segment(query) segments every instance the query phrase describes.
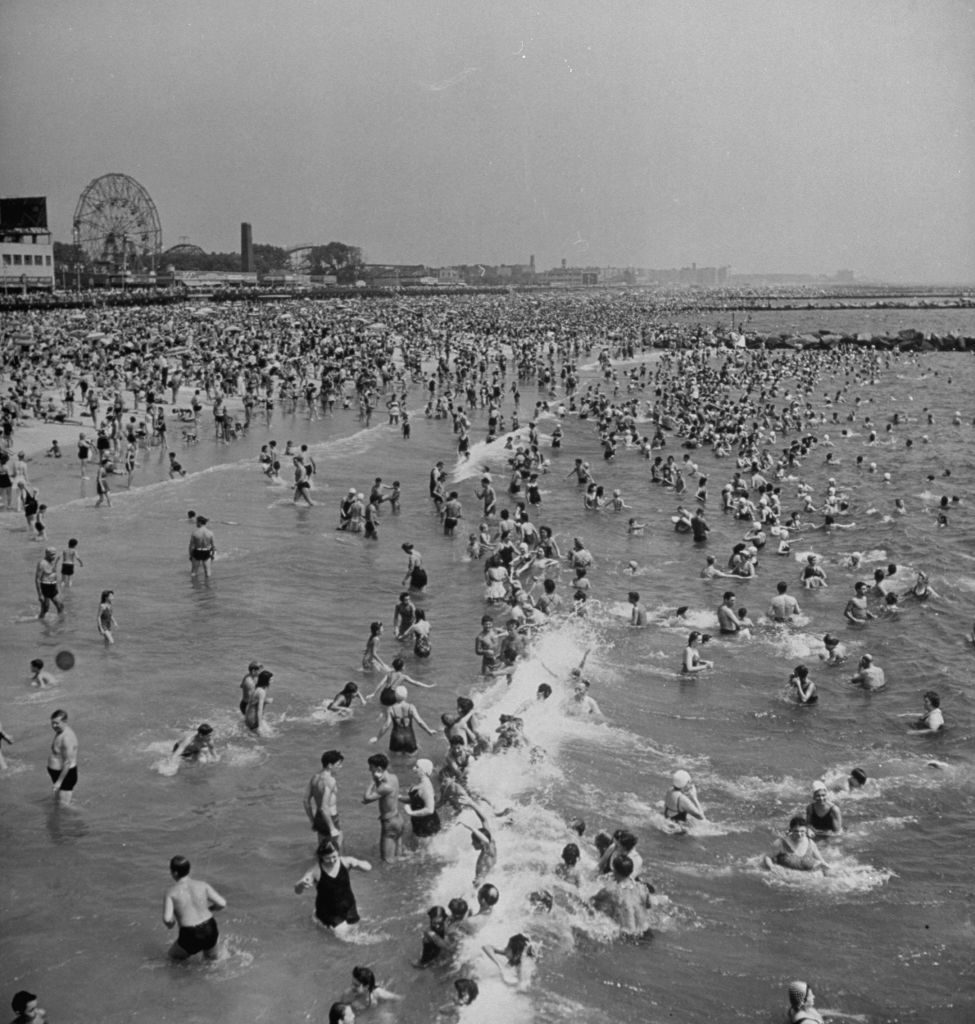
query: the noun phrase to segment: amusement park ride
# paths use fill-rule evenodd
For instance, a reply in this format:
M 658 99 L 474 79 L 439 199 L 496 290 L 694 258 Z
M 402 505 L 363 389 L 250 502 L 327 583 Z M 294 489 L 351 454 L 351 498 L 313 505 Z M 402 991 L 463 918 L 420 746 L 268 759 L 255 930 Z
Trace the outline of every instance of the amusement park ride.
M 83 250 L 93 266 L 104 273 L 117 274 L 155 272 L 162 250 L 162 233 L 158 212 L 147 190 L 132 177 L 121 173 L 109 173 L 96 178 L 88 184 L 78 200 L 73 219 L 73 242 Z

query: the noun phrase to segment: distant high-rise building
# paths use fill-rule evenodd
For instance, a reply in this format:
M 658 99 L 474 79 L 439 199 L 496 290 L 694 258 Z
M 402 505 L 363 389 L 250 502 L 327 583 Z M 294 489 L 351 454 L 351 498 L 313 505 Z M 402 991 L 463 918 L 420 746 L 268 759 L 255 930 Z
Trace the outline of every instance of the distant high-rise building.
M 252 227 L 250 223 L 243 222 L 241 225 L 241 271 L 249 273 L 255 270 L 254 263 L 252 235 Z

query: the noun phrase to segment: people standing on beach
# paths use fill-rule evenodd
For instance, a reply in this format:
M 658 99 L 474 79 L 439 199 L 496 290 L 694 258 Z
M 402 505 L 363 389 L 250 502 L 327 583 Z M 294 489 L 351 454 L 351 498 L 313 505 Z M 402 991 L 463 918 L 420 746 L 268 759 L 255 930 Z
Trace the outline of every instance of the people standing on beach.
M 73 729 L 67 723 L 69 714 L 61 708 L 53 712 L 50 717 L 51 725 L 55 733 L 47 763 L 47 769 L 59 806 L 66 806 L 71 803 L 74 790 L 78 781 L 78 739 Z
M 163 922 L 168 929 L 179 925 L 178 936 L 169 949 L 168 956 L 175 961 L 182 961 L 199 953 L 209 960 L 219 960 L 219 932 L 213 913 L 226 908 L 227 902 L 209 883 L 189 877 L 191 868 L 190 862 L 184 857 L 177 855 L 170 860 L 170 873 L 174 883 L 166 893 L 163 910 Z

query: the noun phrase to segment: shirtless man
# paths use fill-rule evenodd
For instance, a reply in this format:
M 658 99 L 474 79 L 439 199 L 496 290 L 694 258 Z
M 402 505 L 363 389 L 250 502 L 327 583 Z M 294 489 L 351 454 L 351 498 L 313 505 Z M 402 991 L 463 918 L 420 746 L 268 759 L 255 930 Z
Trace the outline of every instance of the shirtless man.
M 38 561 L 35 571 L 35 586 L 40 606 L 39 619 L 43 619 L 53 603 L 59 615 L 64 613 L 64 605 L 60 598 L 60 588 L 58 572 L 59 561 L 56 548 L 46 547 L 42 558 Z
M 614 884 L 599 891 L 593 899 L 593 906 L 616 920 L 623 934 L 634 937 L 646 937 L 650 931 L 650 919 L 648 911 L 652 905 L 650 891 L 646 884 L 637 881 L 632 877 L 634 869 L 633 860 L 625 854 L 617 854 L 611 861 Z
M 873 657 L 869 654 L 864 654 L 859 661 L 858 670 L 851 678 L 851 683 L 862 686 L 865 690 L 872 691 L 882 689 L 886 684 L 885 674 L 883 669 L 873 663 Z
M 722 604 L 718 607 L 717 612 L 720 633 L 724 635 L 733 635 L 738 633 L 740 629 L 740 623 L 734 607 L 735 595 L 733 591 L 726 591 L 723 595 Z
M 865 624 L 868 620 L 877 618 L 875 614 L 868 609 L 867 602 L 867 584 L 859 580 L 855 585 L 855 595 L 849 599 L 844 610 L 844 616 L 849 622 L 860 625 Z
M 313 830 L 324 840 L 329 838 L 341 854 L 341 846 L 343 835 L 339 825 L 339 817 L 337 811 L 337 781 L 332 770 L 344 763 L 344 757 L 338 750 L 327 750 L 321 756 L 321 770 L 310 778 L 304 798 L 303 805 Z
M 381 832 L 380 839 L 381 860 L 386 863 L 394 861 L 401 856 L 401 841 L 404 829 L 404 821 L 399 804 L 399 785 L 398 778 L 388 771 L 389 759 L 381 752 L 368 757 L 368 764 L 372 780 L 362 799 L 363 804 L 379 802 Z
M 218 940 L 219 936 L 217 925 L 211 913 L 226 908 L 226 901 L 207 882 L 189 878 L 190 863 L 184 856 L 174 856 L 170 862 L 170 872 L 175 884 L 166 893 L 163 912 L 163 923 L 169 928 L 179 925 L 178 937 L 167 952 L 172 960 L 181 961 L 201 952 L 207 960 L 217 960 L 219 956 Z
M 190 536 L 189 545 L 189 557 L 191 564 L 191 573 L 195 577 L 199 569 L 202 565 L 204 577 L 208 579 L 210 575 L 210 564 L 215 556 L 215 539 L 213 533 L 207 527 L 208 519 L 204 516 L 197 516 L 195 520 L 196 525 Z
M 767 617 L 778 623 L 790 623 L 795 615 L 800 615 L 800 608 L 796 599 L 787 593 L 788 584 L 784 581 L 780 581 L 777 585 L 777 594 L 771 599 Z
M 47 770 L 52 782 L 54 791 L 61 807 L 71 804 L 72 794 L 78 780 L 77 760 L 78 752 L 78 740 L 76 734 L 67 724 L 68 715 L 66 711 L 59 709 L 51 713 L 51 724 L 55 733 L 47 763 Z

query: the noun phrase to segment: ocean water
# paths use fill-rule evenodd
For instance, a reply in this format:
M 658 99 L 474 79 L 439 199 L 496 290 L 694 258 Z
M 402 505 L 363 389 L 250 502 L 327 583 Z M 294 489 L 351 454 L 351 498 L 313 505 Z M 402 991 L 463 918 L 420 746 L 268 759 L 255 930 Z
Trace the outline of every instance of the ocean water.
M 405 1000 L 363 1017 L 413 1024 L 434 1020 L 460 970 L 478 977 L 482 993 L 463 1021 L 564 1021 L 605 1015 L 621 1022 L 779 1021 L 790 979 L 809 980 L 821 1006 L 862 1021 L 937 1024 L 975 1019 L 972 899 L 975 796 L 971 629 L 975 611 L 975 461 L 971 355 L 894 356 L 873 381 L 853 387 L 829 431 L 839 465 L 827 471 L 818 448 L 799 471 L 821 493 L 828 473 L 851 498 L 851 531 L 802 533 L 785 559 L 766 548 L 754 581 L 700 580 L 705 553 L 671 528 L 674 495 L 648 483 L 648 464 L 632 449 L 605 464 L 591 423 L 567 416 L 534 522 L 552 526 L 563 552 L 580 535 L 595 556 L 589 615 L 545 630 L 509 685 L 481 681 L 472 645 L 484 606 L 483 564 L 466 558 L 466 533 L 478 520 L 473 479 L 485 465 L 506 483 L 502 450 L 484 444 L 485 411 L 473 418 L 473 463 L 457 466 L 450 424 L 415 415 L 412 440 L 378 420 L 365 430 L 351 410 L 319 421 L 281 415 L 231 446 L 176 447 L 188 477 L 169 482 L 157 451 L 110 508 L 94 509 L 93 483 L 78 480 L 74 459 L 34 461 L 31 472 L 46 499 L 52 544 L 77 536 L 83 560 L 63 618 L 37 623 L 32 570 L 39 554 L 16 514 L 0 514 L 0 621 L 4 625 L 3 726 L 15 739 L 1 787 L 3 999 L 22 986 L 40 994 L 53 1019 L 156 1022 L 321 1021 L 362 963 Z M 461 895 L 473 903 L 474 852 L 465 829 L 454 825 L 399 865 L 380 865 L 375 807 L 360 804 L 379 718 L 374 704 L 337 723 L 321 709 L 348 679 L 372 689 L 359 664 L 371 619 L 387 622 L 380 653 L 388 662 L 399 649 L 389 629 L 405 566 L 402 541 L 421 550 L 431 581 L 420 602 L 433 625 L 431 659 L 407 658 L 407 672 L 437 686 L 412 695 L 431 726 L 460 694 L 473 694 L 488 723 L 531 700 L 539 682 L 555 685 L 556 696 L 524 713 L 535 755 L 514 751 L 478 761 L 472 783 L 508 814 L 496 822 L 500 903 L 454 968 L 413 969 L 428 907 Z M 573 815 L 586 819 L 588 841 L 599 828 L 632 830 L 657 891 L 652 942 L 629 944 L 558 885 L 553 873 Z M 314 862 L 314 843 L 300 801 L 323 749 L 345 753 L 338 786 L 347 853 L 373 862 L 373 872 L 352 876 L 363 921 L 353 942 L 342 943 L 313 924 L 313 895 L 295 896 L 293 884 Z M 229 901 L 218 920 L 230 954 L 219 965 L 168 965 L 161 914 L 170 857 L 179 852 Z M 831 875 L 787 878 L 760 870 L 759 858 L 808 800 L 813 779 L 840 782 L 857 765 L 871 777 L 865 790 L 839 798 L 848 832 L 824 847 Z M 805 617 L 793 630 L 759 625 L 751 639 L 707 645 L 716 669 L 690 681 L 678 673 L 688 627 L 714 630 L 721 592 L 732 588 L 757 622 L 780 578 L 789 580 Z M 841 617 L 853 581 L 892 561 L 907 587 L 922 568 L 940 597 L 854 632 Z M 401 514 L 384 513 L 378 543 L 335 531 L 338 501 L 351 485 L 366 491 L 376 475 L 403 483 Z M 313 509 L 294 507 L 290 489 L 268 486 L 255 458 L 262 442 L 309 442 L 318 464 Z M 54 810 L 44 765 L 53 708 L 65 707 L 80 739 L 81 779 L 71 809 Z M 518 932 L 533 936 L 539 961 L 532 991 L 516 994 L 478 950 Z M 274 672 L 269 735 L 252 737 L 237 714 L 239 679 L 255 657 Z M 693 773 L 709 822 L 681 836 L 668 832 L 659 811 L 674 768 Z M 708 551 L 724 562 L 743 525 L 720 515 L 718 494 L 735 465 L 701 451 L 693 455 L 710 478 Z M 427 496 L 427 473 L 439 457 L 453 468 L 467 518 L 454 540 L 444 538 Z M 633 513 L 586 513 L 568 471 L 576 454 L 590 461 L 606 489 L 620 488 Z M 209 515 L 219 548 L 212 581 L 191 580 L 186 557 L 190 508 Z M 219 762 L 168 771 L 166 753 L 177 739 L 205 719 L 215 725 Z M 569 718 L 557 698 L 583 652 L 603 720 Z M 935 739 L 909 736 L 902 715 L 921 712 L 921 693 L 939 689 L 949 729 Z M 868 696 L 846 681 L 865 650 L 887 671 L 887 691 Z M 821 697 L 815 709 L 789 703 L 787 677 L 798 662 L 809 663 Z M 106 650 L 94 629 L 99 591 L 114 588 L 118 643 Z M 831 586 L 807 593 L 798 587 L 801 554 L 821 554 Z M 851 662 L 836 670 L 820 666 L 821 637 L 828 629 L 848 645 Z M 882 423 L 900 412 L 895 445 L 868 445 L 863 415 Z M 627 624 L 626 593 L 636 588 L 651 612 L 652 626 L 634 631 Z M 39 692 L 27 686 L 29 660 L 36 656 L 58 675 L 58 688 Z M 542 887 L 556 893 L 552 914 L 532 913 L 527 894 Z M 960 497 L 941 530 L 934 512 L 941 494 Z M 442 760 L 443 741 L 420 734 L 421 754 Z M 649 523 L 644 537 L 627 536 L 627 514 Z M 395 755 L 392 768 L 408 786 L 411 758 Z M 926 329 L 923 312 L 909 311 L 897 326 Z M 52 668 L 61 649 L 76 654 L 74 669 Z M 784 509 L 796 508 L 794 481 L 783 481 Z M 866 554 L 859 572 L 844 563 L 854 550 Z M 535 402 L 535 387 L 522 386 L 524 412 Z M 682 625 L 670 615 L 681 604 L 690 608 Z

